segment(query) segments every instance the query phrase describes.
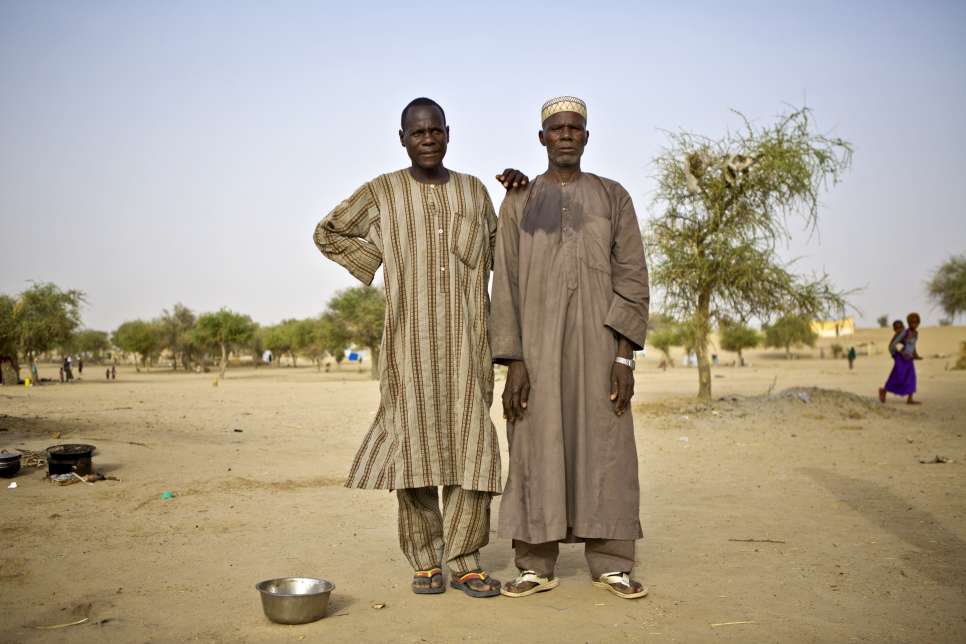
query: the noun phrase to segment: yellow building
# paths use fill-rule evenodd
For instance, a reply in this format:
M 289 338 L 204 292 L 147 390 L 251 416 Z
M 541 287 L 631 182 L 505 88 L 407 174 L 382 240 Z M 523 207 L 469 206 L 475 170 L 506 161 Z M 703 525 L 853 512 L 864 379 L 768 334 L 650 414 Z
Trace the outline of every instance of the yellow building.
M 855 323 L 852 317 L 836 320 L 815 320 L 811 322 L 811 327 L 812 331 L 822 338 L 834 338 L 844 336 L 852 336 L 855 332 Z

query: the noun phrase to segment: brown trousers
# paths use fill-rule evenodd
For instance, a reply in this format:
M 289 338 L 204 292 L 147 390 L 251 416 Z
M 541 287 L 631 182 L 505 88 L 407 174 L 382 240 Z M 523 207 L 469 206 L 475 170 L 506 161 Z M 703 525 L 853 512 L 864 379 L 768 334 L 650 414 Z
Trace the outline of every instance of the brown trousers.
M 618 572 L 630 573 L 635 563 L 635 540 L 599 539 L 585 539 L 584 544 L 584 552 L 592 576 L 595 580 L 605 573 Z M 531 570 L 542 576 L 549 576 L 553 574 L 559 551 L 559 541 L 554 541 L 537 544 L 532 544 L 514 539 L 515 559 L 516 566 L 521 570 Z
M 440 511 L 439 494 L 436 487 L 397 489 L 399 509 L 399 538 L 401 549 L 414 570 L 427 570 L 441 566 L 444 561 L 452 572 L 459 575 L 481 568 L 479 550 L 489 542 L 489 529 L 491 493 L 473 490 L 464 490 L 461 486 L 443 486 L 442 512 Z

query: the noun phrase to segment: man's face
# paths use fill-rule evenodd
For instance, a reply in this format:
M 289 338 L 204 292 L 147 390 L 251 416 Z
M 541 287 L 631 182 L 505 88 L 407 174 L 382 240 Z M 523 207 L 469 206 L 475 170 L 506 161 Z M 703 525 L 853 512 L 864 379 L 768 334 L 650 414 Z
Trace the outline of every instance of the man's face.
M 589 138 L 589 132 L 586 128 L 586 119 L 575 112 L 560 112 L 551 116 L 544 122 L 543 127 L 539 134 L 540 141 L 547 149 L 548 157 L 551 163 L 559 167 L 573 167 L 578 165 Z
M 449 140 L 449 128 L 445 124 L 443 116 L 439 109 L 433 106 L 417 105 L 407 111 L 403 129 L 399 133 L 401 142 L 414 165 L 427 170 L 432 170 L 440 166 L 444 158 Z

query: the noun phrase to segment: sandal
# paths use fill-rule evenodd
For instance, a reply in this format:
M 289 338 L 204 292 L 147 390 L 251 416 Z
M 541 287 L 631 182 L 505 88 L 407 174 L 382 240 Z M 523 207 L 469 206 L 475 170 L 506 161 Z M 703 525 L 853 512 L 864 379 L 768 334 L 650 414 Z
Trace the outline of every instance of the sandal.
M 412 590 L 415 594 L 439 594 L 445 592 L 445 585 L 443 584 L 442 571 L 438 566 L 429 570 L 415 572 L 413 577 Z
M 559 585 L 559 579 L 553 576 L 545 577 L 539 576 L 535 571 L 529 570 L 525 570 L 509 584 L 501 588 L 501 592 L 504 596 L 513 597 L 523 597 L 542 592 L 551 590 L 555 588 Z M 508 590 L 509 586 L 517 587 L 524 583 L 535 584 L 526 590 L 514 591 Z
M 470 596 L 479 598 L 496 596 L 500 594 L 501 590 L 499 581 L 492 578 L 484 571 L 471 571 L 458 577 L 454 576 L 450 579 L 450 585 L 455 589 L 461 590 Z M 472 587 L 468 583 L 474 579 L 480 581 L 489 586 L 487 590 L 479 590 Z
M 618 596 L 624 599 L 633 599 L 643 597 L 648 594 L 648 589 L 637 582 L 630 580 L 628 573 L 618 572 L 613 572 L 601 575 L 598 580 L 592 582 L 595 587 L 606 589 Z M 622 587 L 628 589 L 623 591 Z M 640 589 L 635 591 L 635 587 Z

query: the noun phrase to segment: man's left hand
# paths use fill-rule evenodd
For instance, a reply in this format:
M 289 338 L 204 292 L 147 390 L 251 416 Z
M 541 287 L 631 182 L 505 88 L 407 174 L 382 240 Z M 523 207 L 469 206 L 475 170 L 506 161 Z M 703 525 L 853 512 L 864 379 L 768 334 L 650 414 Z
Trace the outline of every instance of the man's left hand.
M 634 375 L 632 369 L 626 365 L 615 362 L 612 366 L 611 371 L 611 388 L 610 399 L 614 404 L 614 411 L 617 416 L 621 416 L 627 410 L 634 391 Z
M 525 187 L 528 184 L 529 180 L 527 176 L 519 170 L 508 168 L 503 171 L 503 173 L 496 175 L 496 179 L 508 190 Z

